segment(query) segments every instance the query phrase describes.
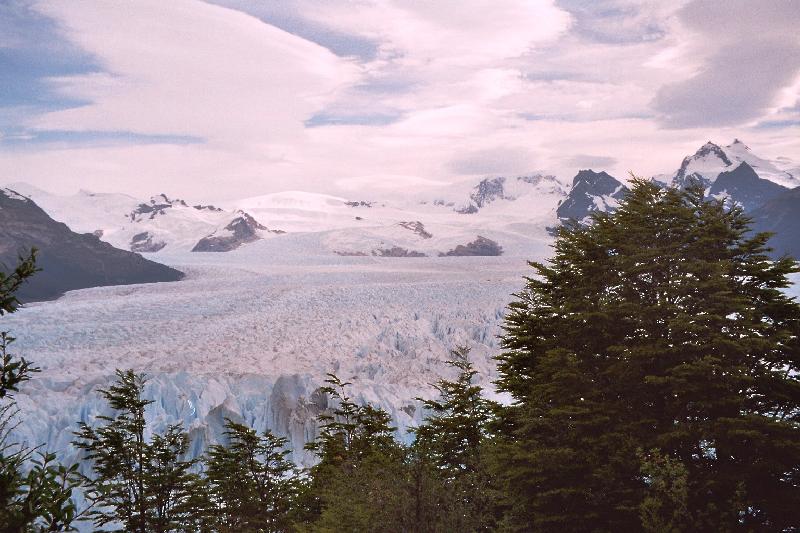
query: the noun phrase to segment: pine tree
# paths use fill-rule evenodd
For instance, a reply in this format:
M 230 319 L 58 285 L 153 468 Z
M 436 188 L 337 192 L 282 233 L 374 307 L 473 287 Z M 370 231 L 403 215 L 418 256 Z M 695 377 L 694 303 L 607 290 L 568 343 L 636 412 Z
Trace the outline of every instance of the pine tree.
M 300 485 L 300 481 L 294 465 L 287 457 L 291 452 L 286 448 L 287 438 L 277 437 L 267 430 L 260 436 L 253 429 L 227 419 L 225 434 L 228 440 L 227 445 L 215 445 L 210 448 L 206 462 L 206 476 L 217 522 L 217 529 L 222 532 L 281 532 L 290 530 L 290 519 Z
M 642 462 L 643 452 L 662 454 L 673 473 L 685 471 L 688 522 L 693 531 L 780 530 L 800 526 L 800 306 L 781 291 L 789 285 L 788 275 L 799 271 L 796 262 L 787 258 L 774 261 L 767 256 L 767 234 L 750 235 L 749 221 L 738 207 L 727 208 L 718 200 L 706 201 L 701 187 L 663 190 L 638 179 L 615 214 L 597 214 L 589 226 L 572 225 L 559 229 L 553 258 L 547 264 L 531 263 L 536 273 L 509 308 L 503 341 L 506 352 L 499 357 L 499 388 L 512 394 L 515 403 L 503 410 L 502 424 L 508 436 L 500 441 L 500 473 L 506 483 L 508 512 L 505 527 L 521 531 L 634 531 L 642 528 L 641 515 L 653 493 L 653 479 Z
M 482 387 L 473 382 L 477 373 L 469 358 L 469 350 L 465 347 L 460 347 L 452 351 L 448 364 L 459 372 L 455 381 L 441 380 L 434 386 L 439 393 L 439 400 L 420 399 L 430 414 L 425 418 L 424 423 L 415 430 L 416 438 L 414 446 L 422 455 L 426 455 L 434 466 L 441 483 L 441 490 L 450 496 L 445 508 L 439 512 L 446 513 L 448 527 L 453 530 L 464 531 L 483 531 L 492 529 L 494 515 L 493 490 L 484 453 L 489 433 L 489 424 L 493 419 L 496 404 L 484 398 Z
M 88 495 L 94 506 L 90 515 L 97 527 L 122 524 L 125 531 L 141 533 L 193 530 L 198 516 L 193 492 L 197 487 L 197 476 L 191 473 L 194 461 L 184 460 L 188 447 L 188 437 L 179 425 L 170 425 L 164 434 L 154 434 L 151 439 L 146 439 L 145 407 L 153 401 L 142 398 L 146 377 L 130 370 L 117 372 L 117 381 L 107 389 L 99 391 L 115 412 L 113 416 L 97 416 L 105 424 L 95 427 L 82 422 L 76 435 L 75 446 L 85 451 L 85 459 L 92 464 L 93 476 L 87 478 Z

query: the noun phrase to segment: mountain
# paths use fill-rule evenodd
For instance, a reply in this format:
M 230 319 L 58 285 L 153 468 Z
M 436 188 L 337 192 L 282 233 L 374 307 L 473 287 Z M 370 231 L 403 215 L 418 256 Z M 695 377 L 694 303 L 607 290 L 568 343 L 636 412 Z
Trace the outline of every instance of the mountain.
M 767 201 L 761 206 L 749 213 L 753 220 L 753 231 L 760 232 L 771 232 L 775 234 L 768 243 L 774 250 L 774 255 L 778 257 L 787 254 L 795 258 L 800 258 L 800 187 L 792 189 L 787 190 Z
M 597 172 L 590 170 L 580 170 L 574 178 L 572 186 L 566 198 L 559 206 L 556 213 L 560 221 L 575 220 L 582 222 L 594 211 L 613 211 L 623 197 L 627 189 L 626 185 L 617 179 L 603 171 Z
M 745 211 L 751 211 L 759 207 L 766 202 L 781 195 L 789 189 L 772 181 L 760 178 L 748 163 L 742 162 L 733 170 L 720 173 L 708 190 L 708 195 L 719 198 L 729 198 L 742 206 Z
M 553 197 L 560 198 L 566 196 L 566 192 L 555 176 L 539 174 L 509 178 L 503 176 L 486 178 L 480 181 L 470 192 L 468 202 L 455 208 L 456 212 L 463 214 L 473 214 L 493 203 L 500 200 L 515 201 L 525 197 L 532 198 Z
M 280 234 L 285 232 L 278 230 L 270 230 L 256 221 L 253 217 L 244 212 L 240 211 L 238 216 L 229 223 L 219 230 L 199 240 L 197 244 L 192 248 L 191 252 L 225 252 L 233 250 L 244 244 L 252 242 L 260 239 L 261 231 L 269 231 Z
M 24 301 L 53 299 L 70 290 L 101 286 L 173 281 L 181 280 L 182 273 L 165 265 L 148 260 L 135 253 L 118 249 L 100 240 L 96 235 L 75 233 L 64 224 L 55 221 L 30 199 L 10 189 L 0 189 L 0 260 L 8 269 L 16 263 L 18 255 L 25 253 L 35 246 L 39 251 L 37 264 L 42 270 L 23 286 L 18 295 Z
M 738 139 L 723 148 L 709 141 L 698 149 L 693 155 L 685 157 L 676 173 L 670 179 L 657 179 L 661 184 L 684 187 L 693 181 L 698 181 L 707 187 L 711 186 L 721 173 L 735 170 L 743 163 L 747 163 L 756 173 L 761 178 L 788 187 L 794 187 L 800 185 L 800 180 L 790 172 L 783 169 L 775 162 L 760 157 L 752 153 L 751 149 Z
M 182 199 L 172 198 L 162 193 L 143 201 L 124 194 L 102 194 L 83 191 L 71 196 L 62 196 L 49 193 L 24 184 L 13 184 L 12 188 L 30 197 L 55 219 L 64 222 L 75 231 L 95 234 L 102 240 L 120 248 L 142 253 L 154 253 L 163 250 L 173 252 L 205 247 L 209 237 L 225 233 L 227 227 L 236 228 L 243 216 L 250 217 L 256 225 L 261 226 L 252 216 L 237 209 L 225 209 L 214 205 L 190 203 Z M 242 244 L 255 241 L 271 232 L 266 231 L 254 233 L 234 246 L 217 246 L 216 250 L 231 250 Z

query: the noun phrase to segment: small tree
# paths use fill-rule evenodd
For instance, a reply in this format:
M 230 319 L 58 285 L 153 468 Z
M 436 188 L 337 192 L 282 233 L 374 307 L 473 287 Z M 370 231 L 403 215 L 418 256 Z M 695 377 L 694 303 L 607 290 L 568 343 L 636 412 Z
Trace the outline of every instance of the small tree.
M 287 438 L 277 437 L 267 430 L 260 436 L 253 429 L 227 419 L 225 434 L 229 442 L 225 445 L 211 446 L 206 459 L 206 476 L 218 529 L 223 532 L 281 532 L 290 530 L 290 514 L 294 507 L 299 487 L 299 479 L 293 463 L 287 457 L 291 452 L 286 448 Z
M 117 371 L 117 380 L 110 388 L 99 391 L 115 412 L 113 416 L 97 416 L 104 424 L 96 428 L 81 422 L 74 445 L 85 451 L 85 458 L 91 462 L 94 476 L 87 477 L 88 495 L 95 507 L 90 516 L 98 527 L 120 524 L 128 531 L 140 533 L 191 530 L 197 513 L 193 492 L 197 487 L 197 476 L 189 472 L 195 461 L 184 460 L 188 447 L 187 435 L 178 424 L 169 426 L 163 435 L 156 434 L 150 440 L 146 439 L 145 407 L 152 402 L 142 398 L 145 376 L 129 371 Z
M 404 463 L 405 450 L 394 438 L 389 415 L 384 411 L 369 405 L 358 405 L 347 394 L 346 389 L 350 384 L 330 373 L 323 389 L 335 403 L 332 413 L 323 413 L 319 418 L 321 425 L 319 437 L 306 447 L 317 454 L 320 462 L 309 470 L 309 482 L 301 498 L 303 509 L 299 516 L 298 527 L 302 530 L 325 532 L 376 532 L 409 530 L 405 525 L 407 518 Z
M 455 381 L 441 380 L 434 386 L 441 396 L 436 400 L 420 400 L 429 413 L 422 425 L 415 429 L 416 439 L 414 448 L 434 465 L 442 484 L 441 488 L 451 496 L 447 509 L 441 509 L 442 514 L 446 512 L 448 526 L 454 530 L 465 531 L 490 530 L 493 524 L 494 512 L 492 500 L 493 492 L 486 460 L 484 456 L 485 441 L 489 436 L 489 424 L 492 420 L 497 405 L 482 396 L 483 389 L 473 381 L 477 373 L 469 357 L 469 348 L 460 347 L 451 352 L 451 359 L 446 363 L 459 371 Z
M 33 366 L 23 358 L 14 358 L 8 351 L 8 347 L 15 339 L 3 330 L 0 334 L 0 400 L 13 392 L 17 391 L 20 384 L 30 379 L 32 373 L 38 372 L 39 368 Z M 0 271 L 0 317 L 5 314 L 14 312 L 21 306 L 15 292 L 37 271 L 35 264 L 37 250 L 33 249 L 27 258 L 20 257 L 19 263 L 10 274 Z

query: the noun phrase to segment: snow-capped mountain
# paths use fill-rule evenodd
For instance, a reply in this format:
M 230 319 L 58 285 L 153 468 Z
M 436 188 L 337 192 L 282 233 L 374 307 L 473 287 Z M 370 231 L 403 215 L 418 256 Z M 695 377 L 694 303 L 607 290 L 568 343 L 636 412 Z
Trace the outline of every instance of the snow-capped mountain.
M 733 143 L 722 147 L 710 141 L 699 148 L 695 154 L 685 157 L 676 173 L 670 179 L 658 180 L 667 185 L 684 187 L 694 180 L 698 181 L 707 187 L 711 185 L 721 173 L 734 170 L 742 163 L 746 163 L 757 173 L 759 177 L 787 187 L 795 187 L 800 185 L 800 177 L 796 176 L 779 166 L 776 162 L 764 159 L 756 155 L 740 139 L 735 139 Z
M 186 250 L 209 251 L 220 251 L 232 249 L 242 244 L 275 234 L 248 214 L 238 209 L 224 209 L 215 205 L 191 204 L 181 199 L 171 198 L 164 194 L 157 194 L 144 202 L 123 194 L 94 193 L 83 190 L 72 196 L 55 195 L 24 184 L 15 184 L 11 187 L 34 200 L 52 217 L 67 224 L 74 231 L 94 234 L 104 241 L 118 248 L 143 253 Z M 226 232 L 232 232 L 227 245 L 211 247 L 199 243 L 214 236 L 224 238 Z
M 522 200 L 517 206 L 523 203 L 528 203 L 532 200 L 543 206 L 548 199 L 560 201 L 567 194 L 564 186 L 552 175 L 535 174 L 531 175 L 508 178 L 503 176 L 486 178 L 479 182 L 470 192 L 468 201 L 464 204 L 455 207 L 456 211 L 463 214 L 469 214 L 476 213 L 490 204 L 499 200 L 512 201 Z
M 574 220 L 581 222 L 585 221 L 592 212 L 599 211 L 605 212 L 612 211 L 619 205 L 619 201 L 623 198 L 627 188 L 625 184 L 604 171 L 598 172 L 591 170 L 580 170 L 573 179 L 572 186 L 567 197 L 559 206 L 557 210 L 557 216 L 561 221 Z
M 96 235 L 75 233 L 64 224 L 54 220 L 30 199 L 10 189 L 0 189 L 0 264 L 11 266 L 15 264 L 19 255 L 26 255 L 32 247 L 39 249 L 37 265 L 42 270 L 20 288 L 19 295 L 25 301 L 55 298 L 70 290 L 92 287 L 179 280 L 183 277 L 182 273 L 165 265 L 147 260 L 137 254 L 115 248 L 99 240 Z
M 745 211 L 751 211 L 758 208 L 768 201 L 780 195 L 789 189 L 770 180 L 762 179 L 748 163 L 742 162 L 735 169 L 723 172 L 718 175 L 708 190 L 709 195 L 717 198 L 731 200 L 742 206 Z

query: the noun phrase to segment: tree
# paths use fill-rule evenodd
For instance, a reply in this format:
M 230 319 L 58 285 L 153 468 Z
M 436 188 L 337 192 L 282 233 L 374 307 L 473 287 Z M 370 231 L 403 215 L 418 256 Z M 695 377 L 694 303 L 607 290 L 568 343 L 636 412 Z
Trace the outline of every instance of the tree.
M 75 446 L 85 451 L 85 459 L 92 464 L 93 477 L 87 477 L 88 496 L 96 508 L 89 514 L 97 527 L 122 525 L 125 531 L 143 533 L 193 530 L 198 512 L 195 506 L 194 492 L 197 488 L 197 476 L 191 473 L 194 461 L 184 460 L 188 447 L 188 437 L 179 425 L 170 425 L 164 434 L 154 434 L 150 440 L 146 439 L 145 407 L 153 401 L 142 399 L 146 378 L 131 371 L 118 371 L 116 383 L 100 392 L 115 412 L 113 416 L 97 416 L 104 424 L 94 428 L 82 422 L 76 435 Z
M 30 379 L 32 373 L 38 372 L 39 368 L 33 366 L 23 358 L 16 359 L 7 351 L 8 347 L 15 339 L 3 330 L 0 334 L 0 400 L 13 392 L 17 391 L 20 384 Z M 13 313 L 19 308 L 20 302 L 15 293 L 37 270 L 35 265 L 36 255 L 36 250 L 32 249 L 27 258 L 20 257 L 19 263 L 10 274 L 0 271 L 0 317 L 8 313 Z
M 441 491 L 449 494 L 450 500 L 439 512 L 446 515 L 449 529 L 461 531 L 477 531 L 490 530 L 494 524 L 493 489 L 484 453 L 489 433 L 489 424 L 493 420 L 496 404 L 484 398 L 482 387 L 473 382 L 477 372 L 469 359 L 469 348 L 460 347 L 451 352 L 451 358 L 447 363 L 459 372 L 455 381 L 441 380 L 434 386 L 439 393 L 439 400 L 420 400 L 430 413 L 415 431 L 416 437 L 414 447 L 433 464 L 441 482 Z
M 590 225 L 569 225 L 559 229 L 553 258 L 547 263 L 531 263 L 535 273 L 511 305 L 506 320 L 497 386 L 512 395 L 515 403 L 503 410 L 501 423 L 509 435 L 501 441 L 500 474 L 507 486 L 508 530 L 641 530 L 642 503 L 653 494 L 652 477 L 642 459 L 642 450 L 662 456 L 668 472 L 685 474 L 687 510 L 692 531 L 780 530 L 800 525 L 800 306 L 781 290 L 790 285 L 787 276 L 800 270 L 792 259 L 771 260 L 767 255 L 767 234 L 750 235 L 749 221 L 739 207 L 726 208 L 721 201 L 705 199 L 703 188 L 663 189 L 637 179 L 632 189 L 614 214 L 596 214 Z
M 10 441 L 10 433 L 19 423 L 16 417 L 19 412 L 12 394 L 19 391 L 19 386 L 30 379 L 32 374 L 41 370 L 24 359 L 15 357 L 8 351 L 15 339 L 5 331 L 0 333 L 0 532 L 16 533 L 32 531 L 73 531 L 72 523 L 80 516 L 72 499 L 73 491 L 81 485 L 76 466 L 66 467 L 57 462 L 54 454 L 45 452 L 38 448 L 30 448 Z M 10 273 L 0 272 L 0 316 L 17 311 L 21 303 L 15 295 L 20 286 L 38 270 L 35 265 L 36 251 L 32 250 L 27 258 L 20 257 L 18 265 Z
M 404 482 L 404 462 L 405 450 L 393 437 L 394 428 L 389 425 L 390 417 L 386 412 L 373 406 L 356 404 L 346 391 L 350 383 L 341 381 L 337 376 L 330 374 L 322 391 L 328 394 L 335 404 L 333 410 L 317 417 L 321 424 L 319 437 L 306 447 L 318 456 L 319 462 L 309 471 L 309 482 L 301 497 L 302 512 L 298 515 L 297 526 L 302 531 L 329 532 L 379 532 L 408 531 L 407 495 Z
M 215 445 L 210 448 L 206 462 L 206 475 L 219 531 L 241 532 L 280 532 L 290 530 L 290 514 L 294 507 L 299 487 L 299 479 L 293 463 L 287 457 L 291 452 L 286 448 L 287 438 L 277 437 L 267 430 L 259 436 L 253 429 L 227 419 L 225 434 L 228 440 L 227 445 Z

